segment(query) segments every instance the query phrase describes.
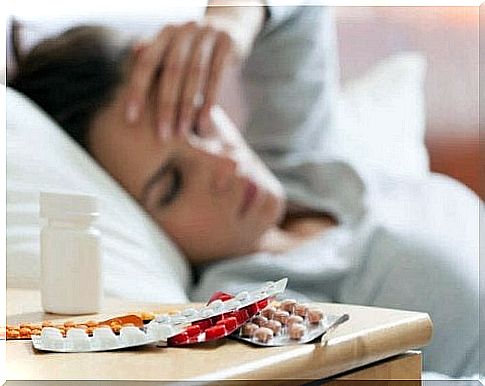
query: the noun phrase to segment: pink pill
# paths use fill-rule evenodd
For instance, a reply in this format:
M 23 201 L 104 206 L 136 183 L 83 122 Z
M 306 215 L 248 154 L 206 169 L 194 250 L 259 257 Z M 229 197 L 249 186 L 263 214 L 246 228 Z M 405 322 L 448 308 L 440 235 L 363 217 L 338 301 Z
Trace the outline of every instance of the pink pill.
M 296 300 L 292 299 L 287 299 L 280 302 L 280 310 L 289 312 L 293 313 L 294 311 L 295 305 L 297 304 Z
M 305 318 L 308 311 L 308 305 L 306 304 L 296 304 L 294 308 L 294 314 L 298 315 Z
M 286 311 L 276 311 L 274 315 L 274 320 L 276 320 L 280 322 L 281 324 L 286 325 L 289 317 L 289 313 Z
M 269 320 L 264 327 L 271 329 L 273 331 L 274 335 L 278 335 L 281 331 L 282 327 L 282 325 L 279 321 L 273 320 Z
M 261 315 L 256 315 L 258 316 L 254 316 L 251 321 L 260 327 L 265 325 L 268 321 L 269 320 L 265 317 Z
M 303 324 L 295 323 L 289 326 L 288 330 L 288 334 L 290 338 L 296 340 L 300 340 L 305 334 L 307 330 L 305 326 Z
M 274 334 L 272 330 L 268 328 L 264 327 L 259 327 L 254 333 L 254 338 L 259 341 L 263 343 L 265 343 L 272 339 Z
M 267 307 L 261 311 L 261 316 L 263 316 L 269 319 L 273 319 L 274 315 L 276 311 L 277 310 L 273 307 L 269 306 Z
M 321 310 L 317 308 L 312 308 L 308 310 L 307 317 L 309 322 L 313 324 L 319 323 L 323 318 L 324 315 L 322 310 Z
M 301 324 L 305 321 L 304 320 L 301 316 L 297 315 L 291 315 L 288 319 L 287 324 L 289 325 L 293 325 L 291 324 L 297 323 Z
M 248 322 L 241 327 L 241 335 L 245 337 L 251 337 L 253 336 L 255 331 L 259 328 L 258 325 L 254 324 L 255 323 Z

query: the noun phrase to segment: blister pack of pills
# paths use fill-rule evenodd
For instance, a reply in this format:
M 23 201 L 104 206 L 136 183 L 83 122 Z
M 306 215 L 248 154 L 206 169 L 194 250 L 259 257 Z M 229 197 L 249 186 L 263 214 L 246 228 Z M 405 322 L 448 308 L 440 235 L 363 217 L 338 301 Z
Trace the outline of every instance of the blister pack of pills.
M 349 314 L 337 315 L 326 314 L 319 308 L 310 306 L 306 304 L 300 304 L 292 299 L 287 299 L 277 303 L 271 304 L 250 319 L 237 331 L 232 336 L 238 339 L 260 346 L 283 346 L 308 343 L 324 336 L 332 330 L 349 319 Z
M 274 282 L 268 282 L 259 289 L 252 291 L 244 291 L 234 296 L 223 293 L 217 293 L 211 298 L 206 306 L 198 308 L 187 308 L 177 313 L 156 315 L 148 324 L 142 326 L 130 325 L 121 326 L 118 331 L 114 331 L 110 326 L 103 326 L 93 329 L 92 334 L 88 334 L 84 328 L 69 328 L 64 334 L 59 328 L 46 326 L 41 331 L 40 335 L 31 335 L 33 346 L 38 350 L 60 352 L 77 352 L 106 351 L 139 346 L 149 344 L 156 344 L 160 346 L 177 346 L 211 341 L 228 336 L 239 328 L 252 317 L 268 306 L 269 302 L 277 295 L 283 293 L 287 284 L 287 278 Z
M 53 327 L 59 330 L 64 337 L 66 337 L 67 331 L 73 328 L 78 328 L 82 329 L 90 336 L 92 336 L 94 329 L 101 327 L 108 327 L 112 329 L 115 334 L 119 334 L 122 327 L 130 326 L 141 327 L 148 323 L 155 318 L 154 314 L 149 312 L 143 312 L 136 314 L 130 314 L 101 321 L 90 320 L 82 322 L 66 321 L 62 323 L 57 323 L 47 320 L 40 323 L 20 323 L 16 325 L 7 325 L 5 331 L 5 336 L 7 340 L 30 340 L 32 336 L 40 335 L 43 328 L 48 327 Z

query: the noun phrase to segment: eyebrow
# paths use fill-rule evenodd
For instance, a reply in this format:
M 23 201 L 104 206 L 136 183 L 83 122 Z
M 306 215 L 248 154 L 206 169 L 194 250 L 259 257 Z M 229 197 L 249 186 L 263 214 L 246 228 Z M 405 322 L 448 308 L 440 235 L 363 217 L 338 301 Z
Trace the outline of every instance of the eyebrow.
M 170 168 L 171 160 L 168 160 L 162 164 L 159 168 L 149 179 L 144 186 L 142 192 L 141 197 L 141 201 L 142 203 L 146 203 L 147 198 L 150 191 L 156 184 L 162 180 L 165 175 L 169 172 Z

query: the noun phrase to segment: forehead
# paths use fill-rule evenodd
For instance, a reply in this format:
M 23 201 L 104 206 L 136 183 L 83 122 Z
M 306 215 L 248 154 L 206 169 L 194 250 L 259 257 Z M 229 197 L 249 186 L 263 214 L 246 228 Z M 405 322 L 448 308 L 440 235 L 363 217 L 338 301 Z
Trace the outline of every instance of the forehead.
M 135 125 L 128 125 L 125 118 L 126 94 L 126 88 L 121 88 L 110 105 L 103 109 L 94 120 L 89 132 L 89 149 L 94 158 L 132 195 L 136 198 L 140 198 L 145 184 L 167 159 L 173 151 L 172 146 L 168 143 L 161 143 L 157 138 L 154 129 L 151 124 L 151 117 L 149 111 L 145 113 L 139 123 Z

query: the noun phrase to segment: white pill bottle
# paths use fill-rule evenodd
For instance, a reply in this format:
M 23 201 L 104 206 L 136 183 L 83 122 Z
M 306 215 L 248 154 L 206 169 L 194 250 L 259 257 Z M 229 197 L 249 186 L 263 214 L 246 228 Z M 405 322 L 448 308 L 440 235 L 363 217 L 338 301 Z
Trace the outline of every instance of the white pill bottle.
M 61 314 L 84 314 L 95 313 L 100 310 L 103 296 L 100 233 L 93 225 L 98 215 L 98 207 L 95 197 L 87 195 L 40 192 L 40 216 L 44 219 L 40 237 L 41 261 L 41 291 L 42 305 L 45 312 Z

